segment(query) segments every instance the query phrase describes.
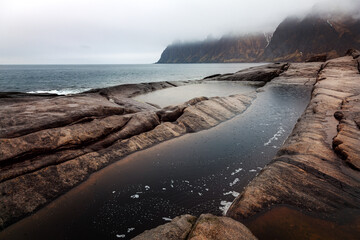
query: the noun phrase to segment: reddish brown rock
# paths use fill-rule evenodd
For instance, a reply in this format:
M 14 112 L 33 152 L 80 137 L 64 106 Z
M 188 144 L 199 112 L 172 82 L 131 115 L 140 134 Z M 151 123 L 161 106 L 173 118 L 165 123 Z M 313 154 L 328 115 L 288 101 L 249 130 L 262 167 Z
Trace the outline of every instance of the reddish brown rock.
M 189 234 L 196 220 L 196 217 L 189 215 L 185 215 L 178 217 L 174 218 L 171 222 L 157 227 L 151 230 L 146 231 L 132 239 L 137 240 L 152 240 L 150 239 L 157 240 L 165 239 L 172 240 L 183 240 L 188 239 L 187 237 Z
M 134 240 L 156 240 L 154 239 L 169 240 L 187 239 L 196 240 L 221 240 L 225 239 L 232 240 L 256 240 L 257 238 L 242 224 L 230 218 L 224 217 L 220 217 L 209 214 L 203 214 L 197 219 L 196 217 L 189 215 L 183 215 L 175 218 L 169 223 L 162 225 L 150 230 L 148 230 L 134 238 Z
M 305 62 L 325 62 L 327 59 L 327 54 L 320 54 L 312 56 L 305 60 Z
M 219 217 L 209 214 L 202 214 L 198 219 L 195 224 L 188 238 L 190 240 L 221 240 L 225 239 L 232 240 L 256 240 L 257 238 L 251 233 L 249 229 L 242 224 L 230 218 L 224 217 Z
M 228 211 L 227 216 L 240 220 L 252 216 L 281 204 L 285 204 L 306 211 L 310 211 L 327 216 L 347 208 L 360 209 L 360 173 L 357 169 L 360 130 L 356 123 L 359 111 L 360 77 L 357 67 L 357 61 L 350 57 L 344 57 L 329 61 L 323 66 L 313 91 L 311 101 L 306 110 L 296 125 L 292 133 L 278 153 L 276 158 L 255 178 L 235 200 Z M 344 115 L 340 118 L 340 124 L 334 117 L 334 113 L 340 111 Z

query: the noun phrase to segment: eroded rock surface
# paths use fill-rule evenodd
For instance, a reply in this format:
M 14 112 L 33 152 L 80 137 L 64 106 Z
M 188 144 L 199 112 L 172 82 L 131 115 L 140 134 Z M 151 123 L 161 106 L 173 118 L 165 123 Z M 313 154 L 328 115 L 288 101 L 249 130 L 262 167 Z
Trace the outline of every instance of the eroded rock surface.
M 227 217 L 220 217 L 209 214 L 202 214 L 198 219 L 195 225 L 188 238 L 192 240 L 205 240 L 209 239 L 214 240 L 221 240 L 225 239 L 232 240 L 253 240 L 257 239 L 244 225 L 239 222 Z
M 130 97 L 148 92 L 170 87 L 174 87 L 196 83 L 196 81 L 184 81 L 180 82 L 163 82 L 140 84 L 131 84 L 102 89 L 96 89 L 84 93 L 67 96 L 37 95 L 14 93 L 0 94 L 0 226 L 5 227 L 38 209 L 88 178 L 90 174 L 120 159 L 129 154 L 181 135 L 210 128 L 245 111 L 256 96 L 256 92 L 245 95 L 234 95 L 226 97 L 198 97 L 176 106 L 170 106 L 163 109 L 151 104 L 136 101 Z M 267 73 L 266 81 L 284 71 L 286 64 L 260 66 L 244 72 L 236 73 L 238 79 L 252 80 Z M 247 75 L 242 79 L 241 74 Z
M 178 217 L 174 218 L 171 222 L 157 227 L 151 230 L 146 231 L 143 233 L 132 239 L 137 240 L 147 240 L 151 239 L 156 240 L 166 239 L 173 240 L 182 240 L 189 239 L 187 238 L 192 228 L 196 221 L 196 217 L 189 215 L 185 215 Z
M 159 226 L 158 227 L 145 232 L 132 239 L 139 240 L 173 239 L 210 240 L 221 240 L 225 239 L 232 240 L 256 240 L 257 238 L 241 223 L 227 217 L 220 217 L 209 214 L 203 214 L 197 219 L 196 217 L 189 215 L 185 215 L 175 218 L 169 223 Z
M 255 178 L 235 200 L 226 215 L 238 221 L 254 215 L 278 204 L 285 204 L 309 211 L 313 211 L 326 215 L 347 208 L 360 209 L 360 178 L 359 165 L 360 129 L 358 124 L 359 114 L 360 75 L 358 69 L 358 62 L 352 56 L 348 56 L 328 61 L 323 65 L 314 88 L 311 101 L 305 112 L 299 120 L 292 133 L 278 153 L 276 158 Z

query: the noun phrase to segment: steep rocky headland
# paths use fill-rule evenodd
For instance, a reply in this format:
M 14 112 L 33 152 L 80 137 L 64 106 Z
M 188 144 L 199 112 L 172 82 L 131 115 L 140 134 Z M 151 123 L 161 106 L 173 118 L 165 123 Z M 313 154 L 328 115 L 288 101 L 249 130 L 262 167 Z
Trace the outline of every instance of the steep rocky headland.
M 205 63 L 246 62 L 268 62 L 281 61 L 302 62 L 310 59 L 315 55 L 323 56 L 316 61 L 323 61 L 345 55 L 346 49 L 353 48 L 360 49 L 360 20 L 350 15 L 336 14 L 328 14 L 322 15 L 310 14 L 303 18 L 293 17 L 287 18 L 279 24 L 274 33 L 268 34 L 261 34 L 245 35 L 236 37 L 225 36 L 217 40 L 209 40 L 192 43 L 181 43 L 169 45 L 163 52 L 158 63 Z
M 262 56 L 266 47 L 269 43 L 271 35 L 263 34 L 252 34 L 254 35 L 234 36 L 225 36 L 219 39 L 213 39 L 190 43 L 175 43 L 167 47 L 162 53 L 158 63 L 220 63 L 243 62 L 257 62 L 260 56 Z

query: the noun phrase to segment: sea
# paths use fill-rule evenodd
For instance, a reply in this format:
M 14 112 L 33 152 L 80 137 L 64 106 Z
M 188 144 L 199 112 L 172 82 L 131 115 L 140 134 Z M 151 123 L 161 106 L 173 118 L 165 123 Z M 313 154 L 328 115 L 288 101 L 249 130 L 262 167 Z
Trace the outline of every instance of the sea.
M 96 88 L 102 88 L 124 84 L 164 81 L 193 80 L 200 79 L 213 74 L 217 74 L 232 73 L 250 67 L 261 65 L 261 63 L 244 63 L 228 64 L 223 64 L 127 64 L 105 65 L 0 65 L 0 92 L 21 92 L 34 93 L 73 94 L 82 92 Z

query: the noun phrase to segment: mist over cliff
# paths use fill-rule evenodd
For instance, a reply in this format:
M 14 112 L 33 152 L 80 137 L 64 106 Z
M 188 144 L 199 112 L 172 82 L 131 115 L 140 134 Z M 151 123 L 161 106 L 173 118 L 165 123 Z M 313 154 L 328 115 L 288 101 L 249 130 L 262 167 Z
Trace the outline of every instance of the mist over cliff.
M 269 43 L 269 37 L 265 34 L 251 34 L 253 35 L 233 36 L 225 36 L 219 39 L 214 39 L 196 42 L 186 43 L 176 43 L 169 46 L 164 50 L 158 63 L 192 63 L 205 62 L 209 63 L 224 62 L 252 62 L 257 60 L 264 52 L 264 50 Z
M 279 24 L 273 34 L 265 34 L 261 33 L 236 36 L 223 36 L 223 38 L 189 43 L 177 43 L 169 45 L 163 52 L 158 63 L 205 63 L 248 62 L 292 61 L 304 61 L 312 56 L 320 54 L 326 55 L 328 59 L 342 56 L 350 48 L 360 48 L 360 8 L 352 8 L 349 6 L 356 6 L 360 4 L 352 5 L 345 5 L 341 8 L 337 8 L 338 5 L 327 5 L 323 7 L 320 5 L 316 5 L 303 17 L 298 16 L 288 17 Z

